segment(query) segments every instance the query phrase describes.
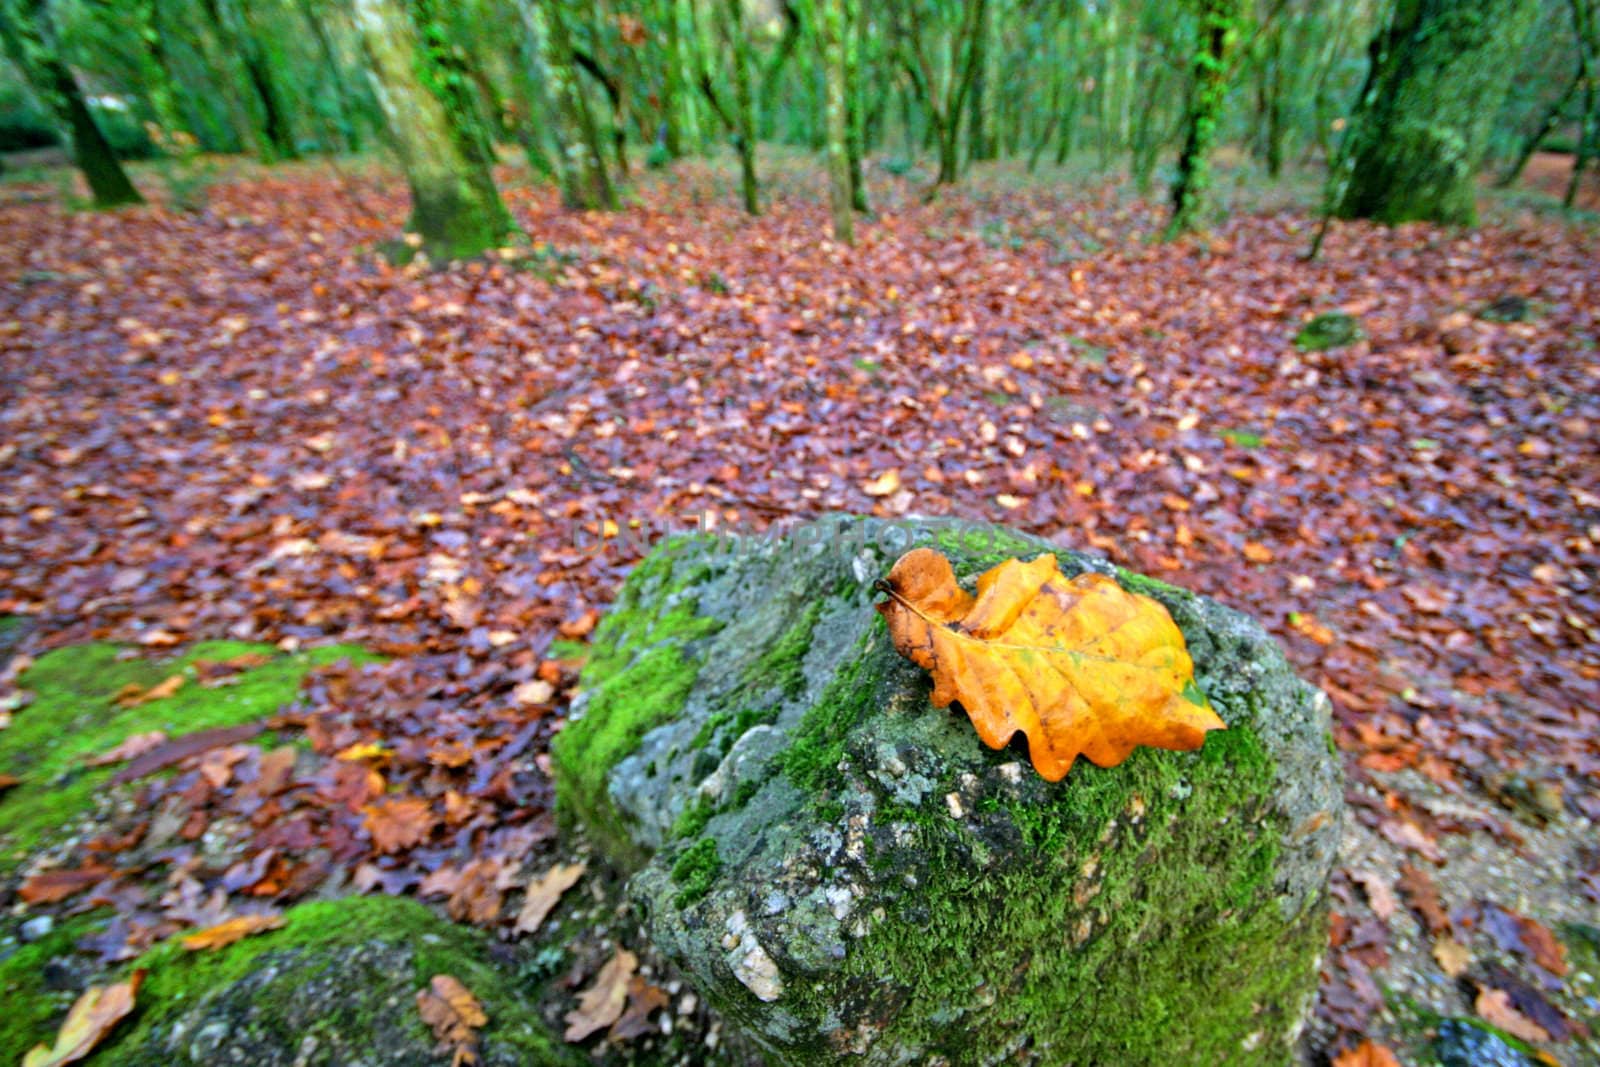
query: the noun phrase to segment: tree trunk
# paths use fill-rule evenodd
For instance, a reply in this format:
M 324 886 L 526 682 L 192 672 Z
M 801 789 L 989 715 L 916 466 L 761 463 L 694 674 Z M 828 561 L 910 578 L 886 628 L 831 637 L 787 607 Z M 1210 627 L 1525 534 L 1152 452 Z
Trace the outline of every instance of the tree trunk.
M 844 53 L 848 125 L 847 152 L 850 176 L 851 202 L 854 210 L 867 214 L 870 210 L 863 173 L 863 159 L 866 149 L 867 114 L 862 89 L 861 64 L 868 40 L 866 11 L 862 7 L 860 0 L 842 0 L 847 38 Z
M 723 28 L 732 57 L 734 88 L 733 115 L 741 175 L 741 191 L 744 208 L 749 215 L 760 215 L 759 190 L 755 158 L 756 134 L 750 72 L 749 48 L 743 25 L 743 12 L 741 0 L 724 0 L 722 8 Z
M 1369 218 L 1390 224 L 1416 220 L 1468 226 L 1476 221 L 1475 180 L 1493 122 L 1517 67 L 1517 59 L 1537 7 L 1536 0 L 1400 0 L 1391 23 L 1372 42 L 1373 72 L 1351 129 L 1344 188 L 1335 205 L 1335 215 L 1346 218 Z
M 0 44 L 34 91 L 68 133 L 74 157 L 91 193 L 95 208 L 102 209 L 144 202 L 98 127 L 76 80 L 54 48 L 54 38 L 42 0 L 0 3 Z
M 1217 129 L 1227 92 L 1229 57 L 1242 13 L 1242 5 L 1236 0 L 1200 0 L 1201 45 L 1195 52 L 1191 93 L 1185 116 L 1185 139 L 1178 161 L 1177 176 L 1171 192 L 1172 214 L 1166 233 L 1170 237 L 1199 229 L 1210 175 L 1210 155 L 1217 138 Z
M 463 116 L 453 113 L 449 101 L 429 85 L 444 80 L 420 39 L 416 27 L 401 0 L 351 0 L 356 28 L 367 56 L 369 76 L 389 134 L 411 189 L 412 215 L 407 229 L 420 236 L 423 250 L 435 261 L 472 256 L 501 243 L 514 227 L 498 194 L 480 145 L 475 145 Z
M 1495 183 L 1497 188 L 1508 188 L 1515 184 L 1531 159 L 1545 139 L 1558 125 L 1565 110 L 1583 79 L 1583 72 L 1581 66 L 1563 93 L 1549 108 L 1536 130 L 1525 139 L 1513 163 Z
M 844 0 L 819 0 L 817 7 L 817 36 L 820 62 L 824 72 L 827 161 L 830 175 L 830 202 L 834 238 L 848 244 L 854 241 L 849 141 L 850 135 L 847 102 L 847 80 Z

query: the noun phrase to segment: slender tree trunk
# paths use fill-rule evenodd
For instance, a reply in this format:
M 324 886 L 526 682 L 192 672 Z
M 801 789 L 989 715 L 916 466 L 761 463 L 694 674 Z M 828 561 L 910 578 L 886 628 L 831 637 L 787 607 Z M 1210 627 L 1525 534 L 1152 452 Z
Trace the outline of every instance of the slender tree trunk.
M 867 111 L 862 90 L 861 64 L 868 43 L 867 14 L 859 0 L 842 0 L 848 41 L 845 47 L 845 85 L 848 119 L 847 153 L 850 177 L 851 203 L 854 211 L 868 213 L 870 209 L 863 172 L 863 160 L 866 150 Z
M 848 244 L 854 241 L 854 219 L 848 142 L 850 138 L 847 96 L 846 34 L 844 0 L 819 0 L 816 8 L 817 16 L 816 34 L 820 61 L 824 74 L 827 159 L 830 178 L 830 202 L 834 238 Z
M 1575 205 L 1587 165 L 1600 140 L 1600 86 L 1596 83 L 1600 75 L 1600 25 L 1596 25 L 1600 12 L 1593 0 L 1570 0 L 1579 51 L 1579 76 L 1584 92 L 1584 104 L 1572 173 L 1563 201 L 1564 206 L 1570 209 Z
M 1508 188 L 1515 184 L 1540 146 L 1560 122 L 1562 115 L 1583 80 L 1583 71 L 1581 66 L 1560 97 L 1549 107 L 1540 124 L 1524 141 L 1512 164 L 1495 183 L 1497 188 Z
M 218 0 L 204 0 L 202 7 L 225 52 L 234 54 L 239 58 L 261 114 L 260 152 L 265 161 L 297 159 L 297 149 L 276 85 L 254 28 L 247 25 L 242 33 L 235 33 L 229 25 Z
M 1476 177 L 1492 125 L 1517 66 L 1516 61 L 1537 7 L 1537 0 L 1400 0 L 1391 23 L 1373 42 L 1373 75 L 1352 127 L 1344 189 L 1335 206 L 1335 215 L 1368 218 L 1391 224 L 1415 220 L 1470 226 L 1476 219 Z
M 725 36 L 732 58 L 734 88 L 733 115 L 740 166 L 742 201 L 747 214 L 760 215 L 759 190 L 756 166 L 756 132 L 750 72 L 749 49 L 743 25 L 743 12 L 741 0 L 722 0 L 722 23 Z
M 41 0 L 5 0 L 0 5 L 0 44 L 34 91 L 68 133 L 75 161 L 86 181 L 97 210 L 144 202 L 97 124 L 72 73 L 57 53 L 48 11 Z
M 412 193 L 412 216 L 407 228 L 421 237 L 422 247 L 432 260 L 446 260 L 474 255 L 500 244 L 513 230 L 512 222 L 496 190 L 480 145 L 475 145 L 464 117 L 452 112 L 451 102 L 428 85 L 444 81 L 402 0 L 351 0 L 355 25 L 366 54 L 372 86 Z
M 1242 5 L 1236 0 L 1199 0 L 1202 43 L 1195 53 L 1192 87 L 1185 117 L 1184 143 L 1178 160 L 1177 177 L 1171 192 L 1172 214 L 1166 233 L 1170 237 L 1199 229 L 1210 173 L 1210 155 L 1217 139 L 1217 129 L 1227 92 L 1229 58 L 1242 12 Z
M 662 115 L 662 139 L 667 156 L 673 160 L 683 156 L 682 119 L 680 112 L 684 95 L 679 41 L 680 33 L 675 0 L 667 0 L 659 6 L 666 23 L 666 60 L 663 74 Z

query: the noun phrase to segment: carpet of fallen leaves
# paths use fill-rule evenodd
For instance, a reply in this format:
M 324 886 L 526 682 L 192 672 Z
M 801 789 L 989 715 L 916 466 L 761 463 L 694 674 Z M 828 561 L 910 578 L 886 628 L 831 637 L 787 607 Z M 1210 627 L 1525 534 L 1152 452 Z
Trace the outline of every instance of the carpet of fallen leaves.
M 552 642 L 583 640 L 648 534 L 708 525 L 763 528 L 834 510 L 999 520 L 1214 596 L 1258 616 L 1333 699 L 1358 822 L 1405 855 L 1400 885 L 1361 883 L 1374 912 L 1414 909 L 1442 944 L 1460 925 L 1494 926 L 1547 979 L 1561 978 L 1547 929 L 1489 900 L 1446 915 L 1433 885 L 1450 880 L 1441 837 L 1486 834 L 1519 845 L 1513 819 L 1440 819 L 1380 777 L 1407 770 L 1447 794 L 1533 796 L 1549 820 L 1600 820 L 1600 239 L 1593 230 L 1537 217 L 1471 231 L 1335 225 L 1319 263 L 1301 261 L 1314 221 L 1294 209 L 1236 214 L 1203 242 L 1153 243 L 1160 209 L 1105 188 L 989 180 L 928 203 L 886 178 L 857 248 L 829 243 L 815 170 L 781 170 L 765 218 L 739 215 L 725 171 L 686 168 L 616 215 L 562 213 L 550 192 L 507 178 L 508 200 L 533 244 L 500 261 L 397 271 L 366 254 L 405 213 L 399 186 L 381 175 L 306 168 L 259 173 L 215 188 L 206 213 L 66 214 L 40 188 L 5 186 L 0 204 L 0 612 L 34 616 L 33 649 L 101 637 L 160 648 L 225 635 L 295 645 L 354 640 L 391 658 L 385 665 L 320 671 L 274 725 L 311 742 L 267 751 L 230 735 L 142 791 L 131 813 L 21 890 L 45 901 L 91 891 L 121 912 L 102 949 L 125 959 L 156 938 L 337 885 L 441 899 L 455 918 L 512 931 L 517 893 L 549 865 L 555 835 L 544 754 L 576 672 Z M 1336 1047 L 1353 1048 L 1375 1010 L 1386 936 L 1341 871 L 1322 1013 Z M 1479 1008 L 1557 1027 L 1529 979 L 1477 973 Z M 1367 339 L 1332 352 L 1298 352 L 1291 340 L 1306 317 L 1339 308 L 1359 318 Z M 1560 891 L 1600 903 L 1600 847 L 1589 848 Z M 1510 296 L 1526 300 L 1525 322 L 1483 311 Z

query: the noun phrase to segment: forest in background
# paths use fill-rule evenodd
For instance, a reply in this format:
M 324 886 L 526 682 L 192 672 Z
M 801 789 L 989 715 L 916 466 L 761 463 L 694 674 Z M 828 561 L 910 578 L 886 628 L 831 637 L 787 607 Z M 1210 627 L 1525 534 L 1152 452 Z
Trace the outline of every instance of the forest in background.
M 1541 148 L 1575 155 L 1564 199 L 1570 207 L 1595 156 L 1600 100 L 1597 0 L 1361 0 L 1341 5 L 1308 0 L 895 0 L 608 0 L 588 5 L 560 0 L 3 0 L 0 30 L 8 63 L 0 87 L 0 151 L 69 145 L 100 207 L 139 199 L 118 159 L 160 157 L 174 200 L 192 199 L 195 155 L 248 153 L 266 162 L 387 150 L 405 170 L 414 200 L 411 227 L 434 256 L 467 255 L 501 243 L 514 228 L 488 170 L 503 146 L 516 146 L 534 172 L 558 183 L 569 208 L 618 208 L 635 172 L 731 147 L 739 160 L 743 209 L 762 210 L 761 146 L 794 146 L 826 153 L 836 236 L 849 240 L 856 215 L 872 209 L 861 172 L 866 159 L 898 175 L 926 166 L 929 196 L 977 160 L 1022 159 L 1028 168 L 1071 160 L 1127 176 L 1141 194 L 1161 183 L 1172 207 L 1169 235 L 1204 227 L 1210 158 L 1225 144 L 1253 156 L 1269 176 L 1307 165 L 1328 171 L 1327 208 L 1342 216 L 1469 223 L 1480 168 L 1510 184 Z

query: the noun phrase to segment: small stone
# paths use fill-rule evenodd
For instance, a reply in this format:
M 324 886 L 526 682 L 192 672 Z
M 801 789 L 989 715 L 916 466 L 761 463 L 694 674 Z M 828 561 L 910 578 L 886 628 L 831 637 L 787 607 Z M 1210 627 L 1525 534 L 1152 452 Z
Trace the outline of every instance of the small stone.
M 965 809 L 960 794 L 956 792 L 951 792 L 945 796 L 945 802 L 952 818 L 960 819 L 964 817 Z
M 53 917 L 49 915 L 40 915 L 26 921 L 21 925 L 20 932 L 21 940 L 29 943 L 37 941 L 49 935 L 54 927 Z

